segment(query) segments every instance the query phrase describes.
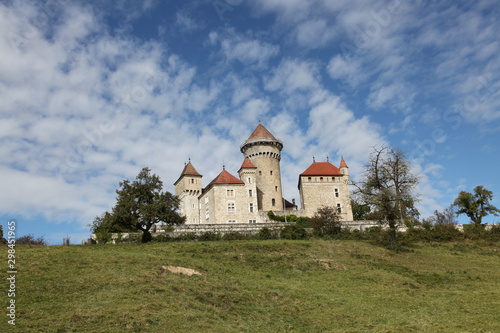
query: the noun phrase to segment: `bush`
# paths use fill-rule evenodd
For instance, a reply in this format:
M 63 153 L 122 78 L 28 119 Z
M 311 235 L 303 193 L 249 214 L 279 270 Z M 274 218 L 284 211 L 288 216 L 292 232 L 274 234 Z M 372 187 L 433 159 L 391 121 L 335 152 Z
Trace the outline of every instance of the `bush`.
M 264 227 L 260 229 L 257 236 L 258 236 L 259 239 L 264 239 L 262 240 L 268 239 L 272 239 L 272 233 L 270 229 L 266 227 Z
M 174 240 L 174 238 L 173 238 L 167 234 L 161 234 L 154 237 L 153 236 L 152 242 L 170 242 Z
M 295 225 L 290 225 L 283 228 L 280 233 L 280 238 L 285 239 L 296 240 L 305 239 L 307 238 L 307 234 L 304 228 L 301 227 L 294 224 Z
M 229 233 L 225 233 L 222 237 L 222 240 L 242 240 L 250 238 L 246 235 L 241 233 L 235 232 L 227 232 Z
M 48 245 L 48 242 L 43 238 L 45 237 L 41 236 L 35 239 L 33 235 L 34 234 L 29 234 L 16 239 L 16 244 L 21 245 Z
M 183 234 L 174 238 L 173 239 L 173 240 L 178 241 L 194 241 L 198 239 L 198 238 L 195 234 L 191 233 L 186 233 L 184 234 Z
M 216 241 L 221 239 L 221 235 L 218 233 L 210 232 L 206 232 L 197 237 L 199 241 Z

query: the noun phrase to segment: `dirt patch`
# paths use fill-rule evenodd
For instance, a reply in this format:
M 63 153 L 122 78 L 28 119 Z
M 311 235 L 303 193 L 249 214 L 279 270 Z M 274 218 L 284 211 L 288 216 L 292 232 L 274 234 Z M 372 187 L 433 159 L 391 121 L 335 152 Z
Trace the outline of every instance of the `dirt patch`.
M 162 266 L 163 273 L 167 272 L 165 271 L 170 271 L 171 273 L 178 274 L 182 274 L 190 276 L 195 275 L 203 275 L 202 273 L 193 269 L 179 266 L 173 266 L 167 265 L 169 266 Z
M 317 259 L 318 264 L 325 269 L 330 270 L 346 270 L 348 269 L 344 266 L 346 265 L 336 263 L 329 259 Z

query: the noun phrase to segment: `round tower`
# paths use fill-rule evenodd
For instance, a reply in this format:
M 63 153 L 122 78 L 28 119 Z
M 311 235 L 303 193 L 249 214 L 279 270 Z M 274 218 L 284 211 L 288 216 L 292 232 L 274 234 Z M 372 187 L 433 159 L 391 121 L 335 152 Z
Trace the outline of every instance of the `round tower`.
M 256 168 L 256 176 L 257 198 L 258 209 L 265 211 L 279 211 L 283 210 L 281 181 L 280 166 L 281 152 L 283 145 L 281 141 L 277 139 L 260 123 L 255 130 L 240 148 L 245 157 L 249 159 Z

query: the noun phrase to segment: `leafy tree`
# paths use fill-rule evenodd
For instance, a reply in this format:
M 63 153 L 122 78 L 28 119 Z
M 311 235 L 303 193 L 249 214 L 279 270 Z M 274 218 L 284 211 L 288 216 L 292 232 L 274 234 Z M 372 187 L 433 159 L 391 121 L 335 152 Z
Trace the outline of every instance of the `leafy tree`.
M 495 216 L 499 216 L 500 210 L 494 206 L 489 203 L 493 198 L 493 193 L 482 186 L 477 186 L 473 189 L 474 193 L 463 191 L 459 193 L 453 204 L 457 209 L 456 215 L 466 214 L 476 226 L 480 225 L 482 222 L 482 218 L 490 214 Z
M 170 225 L 184 223 L 185 218 L 180 216 L 177 212 L 179 205 L 179 198 L 167 191 L 163 192 L 162 187 L 163 183 L 157 175 L 150 173 L 150 168 L 143 168 L 134 181 L 125 180 L 119 183 L 120 187 L 117 191 L 117 203 L 113 208 L 111 213 L 106 212 L 100 216 L 96 217 L 91 227 L 94 232 L 99 235 L 108 234 L 112 232 L 137 231 L 143 231 L 141 242 L 149 242 L 152 238 L 151 234 L 149 230 L 155 223 L 164 222 Z
M 371 212 L 371 209 L 369 205 L 362 203 L 357 200 L 352 198 L 351 200 L 351 204 L 353 216 L 354 221 L 355 220 L 365 220 L 367 219 L 367 215 Z
M 389 226 L 389 232 L 392 246 L 396 247 L 396 233 L 398 226 L 402 225 L 408 220 L 412 220 L 419 216 L 418 210 L 414 206 L 418 198 L 415 193 L 415 188 L 419 181 L 418 177 L 412 174 L 410 163 L 403 152 L 394 148 L 384 147 L 380 149 L 374 148 L 374 152 L 370 156 L 370 161 L 365 167 L 363 178 L 360 182 L 352 182 L 356 189 L 355 194 L 360 196 L 363 202 L 368 205 L 375 211 L 378 221 Z
M 340 216 L 337 209 L 333 207 L 329 206 L 323 206 L 318 209 L 310 220 L 311 225 L 313 229 L 314 234 L 318 236 L 339 234 L 341 227 Z

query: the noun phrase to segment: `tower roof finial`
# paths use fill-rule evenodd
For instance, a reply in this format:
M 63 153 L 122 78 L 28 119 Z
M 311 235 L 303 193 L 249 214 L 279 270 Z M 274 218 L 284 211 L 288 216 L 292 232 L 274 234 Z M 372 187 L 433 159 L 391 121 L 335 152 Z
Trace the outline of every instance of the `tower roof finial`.
M 326 161 L 329 162 L 329 156 L 327 155 Z
M 317 162 L 315 160 L 315 156 L 313 154 L 313 163 Z

